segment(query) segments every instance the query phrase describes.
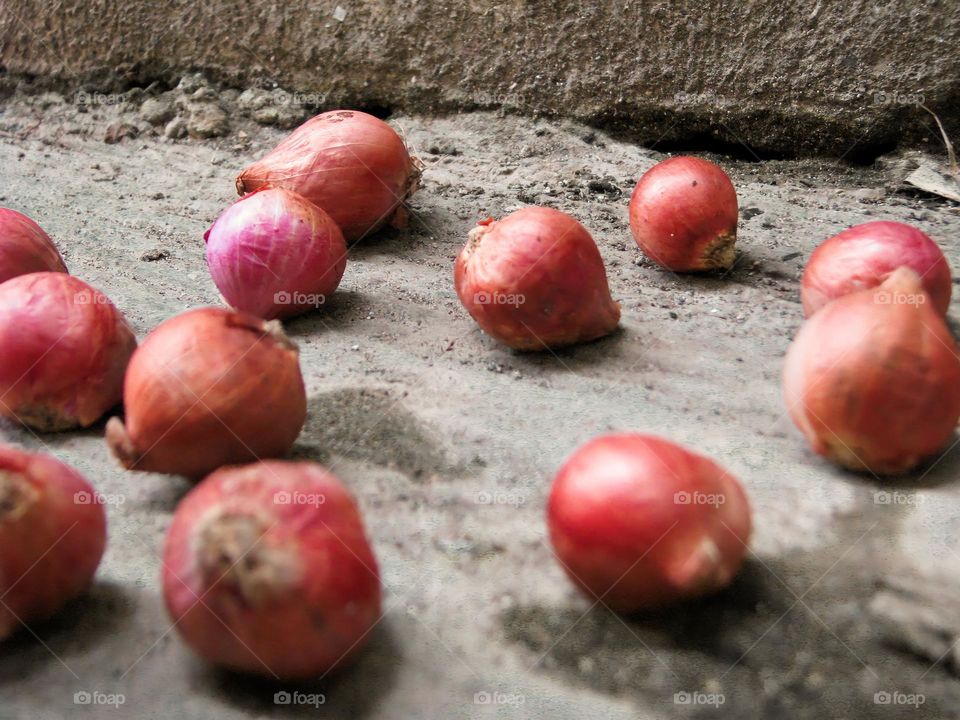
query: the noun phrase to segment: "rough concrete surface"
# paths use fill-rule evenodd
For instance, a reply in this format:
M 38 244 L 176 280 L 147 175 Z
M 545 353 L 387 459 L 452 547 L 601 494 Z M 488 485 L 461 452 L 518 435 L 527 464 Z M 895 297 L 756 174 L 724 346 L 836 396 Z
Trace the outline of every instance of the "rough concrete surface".
M 960 717 L 960 683 L 943 667 L 885 644 L 866 611 L 879 577 L 904 570 L 958 572 L 958 451 L 906 479 L 884 483 L 840 471 L 812 455 L 785 415 L 779 392 L 782 355 L 802 320 L 797 283 L 803 263 L 817 242 L 851 224 L 884 217 L 914 223 L 939 240 L 954 267 L 960 267 L 960 215 L 954 203 L 897 191 L 904 164 L 896 157 L 862 168 L 823 160 L 753 162 L 714 156 L 732 175 L 741 200 L 740 259 L 728 275 L 676 276 L 644 261 L 628 232 L 626 198 L 639 175 L 664 156 L 578 124 L 479 112 L 441 117 L 399 114 L 390 118 L 427 165 L 422 188 L 412 199 L 410 229 L 386 231 L 353 247 L 341 287 L 323 310 L 286 324 L 301 348 L 311 416 L 293 454 L 328 463 L 359 498 L 384 577 L 386 615 L 355 664 L 317 684 L 282 687 L 214 671 L 188 653 L 161 606 L 158 553 L 175 504 L 190 486 L 180 478 L 123 472 L 107 454 L 102 429 L 38 437 L 11 424 L 0 425 L 1 440 L 52 453 L 79 468 L 108 497 L 111 539 L 96 585 L 56 620 L 26 630 L 0 648 L 0 719 L 137 718 L 215 719 L 306 717 L 390 719 L 519 718 L 642 720 L 658 718 L 937 719 Z M 73 273 L 105 291 L 125 313 L 141 338 L 160 321 L 189 307 L 219 302 L 204 265 L 202 233 L 234 196 L 234 175 L 283 136 L 281 130 L 257 125 L 238 106 L 238 93 L 219 93 L 193 77 L 180 90 L 99 97 L 81 108 L 52 94 L 16 96 L 0 108 L 0 203 L 31 214 L 56 239 Z M 552 474 L 578 443 L 614 428 L 656 432 L 713 456 L 744 482 L 756 512 L 752 555 L 732 588 L 715 597 L 654 615 L 622 619 L 584 600 L 566 580 L 547 543 L 543 504 Z M 528 202 L 552 205 L 575 215 L 595 234 L 623 312 L 622 329 L 607 339 L 554 354 L 515 354 L 482 335 L 454 296 L 452 262 L 477 218 L 502 215 Z M 216 104 L 229 119 L 229 135 L 212 139 L 167 138 L 171 123 L 192 126 L 204 103 Z M 323 707 L 274 704 L 281 691 L 324 694 Z M 122 707 L 74 704 L 76 692 L 123 694 Z M 680 693 L 722 694 L 722 705 L 684 704 Z M 915 702 L 883 705 L 881 693 Z
M 240 86 L 259 80 L 308 95 L 308 102 L 321 107 L 379 107 L 414 112 L 503 107 L 528 115 L 560 115 L 623 131 L 637 140 L 728 145 L 731 150 L 799 155 L 820 152 L 868 159 L 900 142 L 929 142 L 934 126 L 919 102 L 941 115 L 952 133 L 960 130 L 960 8 L 954 0 L 851 0 L 847 2 L 768 0 L 734 3 L 719 0 L 633 0 L 590 2 L 371 0 L 294 0 L 290 2 L 103 0 L 4 0 L 0 21 L 0 63 L 9 73 L 51 76 L 95 90 L 123 89 L 123 83 L 170 79 L 187 70 L 203 69 Z

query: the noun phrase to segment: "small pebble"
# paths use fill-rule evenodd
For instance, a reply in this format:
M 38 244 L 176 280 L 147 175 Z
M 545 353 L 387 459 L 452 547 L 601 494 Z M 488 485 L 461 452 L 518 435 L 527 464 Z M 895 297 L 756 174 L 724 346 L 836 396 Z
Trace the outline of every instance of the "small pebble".
M 128 123 L 122 123 L 118 121 L 111 124 L 107 127 L 104 138 L 104 142 L 108 144 L 115 144 L 126 138 L 135 138 L 139 133 L 139 129 Z
M 143 102 L 140 108 L 140 116 L 152 125 L 159 125 L 169 122 L 175 116 L 175 108 L 170 98 L 162 97 L 149 98 Z
M 225 111 L 217 105 L 212 103 L 192 103 L 187 106 L 189 113 L 186 122 L 186 130 L 190 136 L 200 138 L 208 138 L 226 135 L 229 131 L 228 117 Z
M 171 139 L 178 139 L 184 137 L 187 133 L 186 121 L 180 117 L 174 117 L 165 127 L 164 132 L 164 136 Z
M 861 202 L 876 202 L 884 199 L 886 195 L 885 189 L 881 187 L 882 188 L 862 188 L 853 192 L 853 196 L 857 198 Z
M 152 262 L 162 260 L 170 257 L 170 253 L 166 250 L 162 249 L 152 249 L 141 255 L 140 260 L 146 262 Z

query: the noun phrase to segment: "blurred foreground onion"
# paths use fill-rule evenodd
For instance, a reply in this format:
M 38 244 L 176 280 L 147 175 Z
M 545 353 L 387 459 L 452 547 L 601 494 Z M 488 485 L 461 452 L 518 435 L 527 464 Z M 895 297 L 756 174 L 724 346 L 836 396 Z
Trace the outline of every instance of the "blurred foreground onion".
M 747 550 L 752 525 L 749 503 L 740 482 L 713 461 L 666 440 L 633 432 L 599 436 L 577 449 L 558 472 L 550 492 L 547 511 L 550 536 L 555 552 L 570 579 L 593 599 L 621 612 L 646 610 L 717 591 L 728 584 L 739 569 Z
M 316 463 L 273 461 L 220 469 L 202 481 L 177 507 L 164 547 L 163 593 L 169 611 L 186 643 L 206 660 L 227 668 L 284 680 L 320 677 L 345 662 L 360 649 L 381 616 L 381 589 L 378 569 L 356 501 L 338 479 Z
M 793 420 L 807 438 L 815 452 L 853 470 L 887 474 L 903 473 L 944 448 L 951 438 L 960 415 L 960 359 L 951 333 L 913 270 L 901 267 L 877 288 L 853 292 L 827 304 L 805 323 L 787 353 L 784 374 L 784 397 Z
M 23 214 L 7 208 L 0 208 L 0 283 L 17 276 L 37 272 L 67 272 L 67 269 L 57 249 L 49 237 L 36 222 Z
M 40 272 L 17 277 L 0 284 L 0 413 L 40 431 L 57 431 L 92 425 L 109 409 L 120 402 L 124 372 L 137 342 L 121 314 L 103 293 L 80 280 L 62 272 Z
M 10 447 L 0 446 L 0 605 L 0 641 L 22 626 L 49 618 L 90 585 L 105 549 L 107 531 L 105 514 L 101 498 L 77 471 L 47 455 L 29 453 Z

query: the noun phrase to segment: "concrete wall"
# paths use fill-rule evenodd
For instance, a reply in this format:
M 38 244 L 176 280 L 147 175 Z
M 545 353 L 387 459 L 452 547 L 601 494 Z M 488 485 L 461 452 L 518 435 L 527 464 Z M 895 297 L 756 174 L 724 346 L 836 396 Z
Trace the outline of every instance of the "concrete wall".
M 899 141 L 937 143 L 930 117 L 917 105 L 920 100 L 939 113 L 952 131 L 960 134 L 960 3 L 956 0 L 742 0 L 736 3 L 713 0 L 482 1 L 376 0 L 171 0 L 0 0 L 0 61 L 11 75 L 32 74 L 90 81 L 172 79 L 185 70 L 201 69 L 238 86 L 265 79 L 319 97 L 321 107 L 344 105 L 423 111 L 501 106 L 526 113 L 558 114 L 622 129 L 644 142 L 725 142 L 757 151 L 867 156 Z

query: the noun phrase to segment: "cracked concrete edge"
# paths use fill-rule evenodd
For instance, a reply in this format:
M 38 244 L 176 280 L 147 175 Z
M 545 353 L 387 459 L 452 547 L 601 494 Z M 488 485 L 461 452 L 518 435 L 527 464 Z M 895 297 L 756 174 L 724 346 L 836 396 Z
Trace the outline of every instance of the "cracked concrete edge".
M 172 84 L 183 72 L 200 70 L 223 83 L 239 87 L 265 81 L 318 96 L 322 107 L 342 106 L 415 112 L 444 112 L 499 107 L 522 114 L 568 117 L 613 130 L 645 144 L 724 147 L 746 156 L 823 154 L 866 160 L 900 143 L 941 148 L 933 121 L 919 103 L 936 111 L 954 137 L 960 130 L 960 11 L 952 0 L 852 0 L 846 3 L 758 0 L 734 6 L 718 0 L 632 0 L 583 2 L 366 0 L 295 0 L 285 3 L 214 0 L 205 4 L 62 0 L 53 7 L 43 0 L 5 0 L 6 12 L 0 13 L 0 61 L 10 80 L 105 88 L 159 80 Z

